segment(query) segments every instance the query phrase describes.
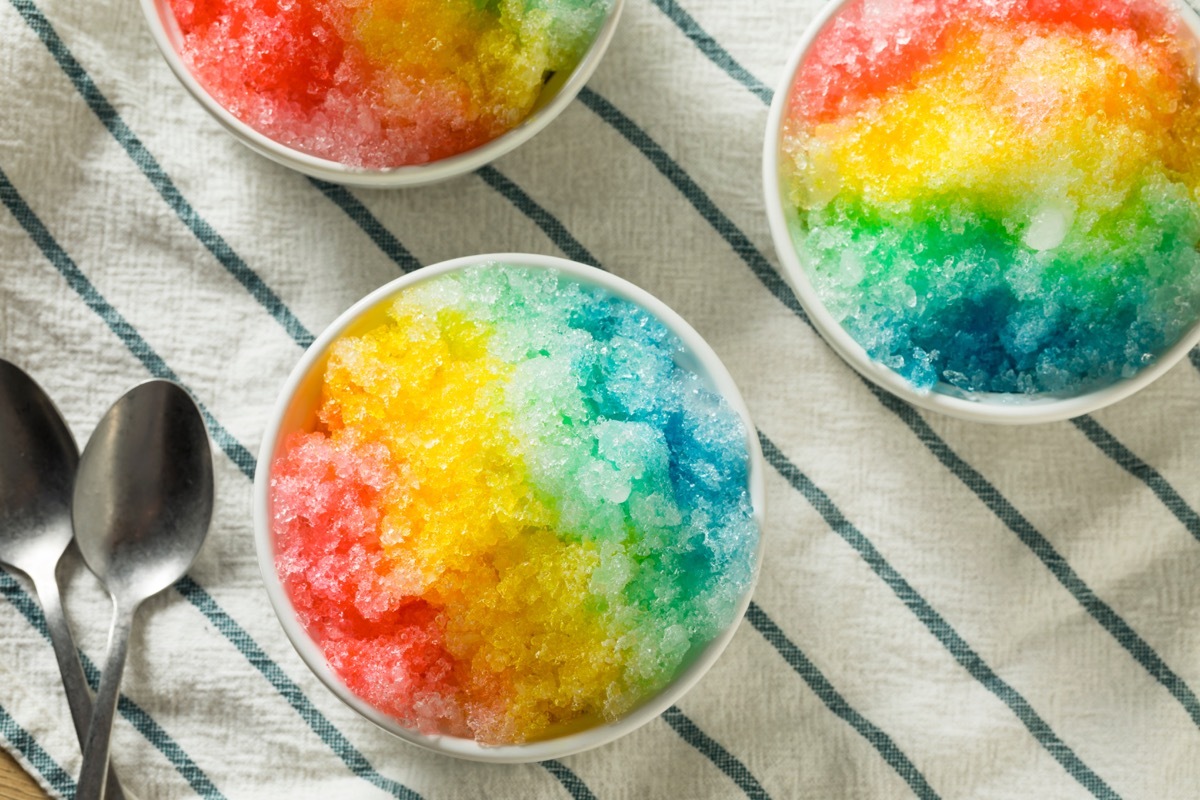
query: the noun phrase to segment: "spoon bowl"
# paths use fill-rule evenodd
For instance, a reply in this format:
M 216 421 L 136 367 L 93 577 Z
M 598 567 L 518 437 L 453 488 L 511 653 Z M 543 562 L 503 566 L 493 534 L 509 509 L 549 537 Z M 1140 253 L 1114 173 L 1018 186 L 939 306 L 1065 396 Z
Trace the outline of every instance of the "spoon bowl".
M 191 397 L 175 383 L 152 380 L 131 390 L 112 407 L 95 431 L 81 459 L 74 495 L 76 536 L 85 562 L 114 596 L 150 596 L 166 588 L 186 572 L 204 540 L 210 518 L 213 499 L 211 451 L 203 421 Z
M 0 442 L 5 443 L 0 449 L 0 564 L 20 571 L 29 577 L 45 617 L 46 630 L 54 650 L 76 733 L 82 746 L 92 714 L 92 699 L 64 611 L 56 572 L 73 538 L 70 509 L 73 483 L 79 458 L 78 449 L 69 429 L 47 394 L 26 372 L 0 358 Z M 109 800 L 123 800 L 123 793 L 114 775 L 109 776 Z
M 182 387 L 169 381 L 155 380 L 136 386 L 115 403 L 98 425 L 80 459 L 72 509 L 78 546 L 85 561 L 113 597 L 114 617 L 106 662 L 86 743 L 77 798 L 84 800 L 103 798 L 111 728 L 134 616 L 141 603 L 185 575 L 203 543 L 211 520 L 213 501 L 213 464 L 207 431 L 197 405 Z
M 0 440 L 5 444 L 0 450 L 0 561 L 31 575 L 48 563 L 56 564 L 72 540 L 70 513 L 71 492 L 79 456 L 73 437 L 51 400 L 32 378 L 13 364 L 0 359 Z

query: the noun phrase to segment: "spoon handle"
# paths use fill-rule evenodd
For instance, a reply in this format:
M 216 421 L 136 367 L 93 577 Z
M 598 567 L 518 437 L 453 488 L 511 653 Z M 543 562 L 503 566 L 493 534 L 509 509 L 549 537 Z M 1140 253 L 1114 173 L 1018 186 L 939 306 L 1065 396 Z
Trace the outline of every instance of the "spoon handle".
M 115 601 L 115 612 L 109 638 L 108 652 L 83 750 L 83 762 L 76 796 L 76 800 L 102 800 L 105 796 L 105 787 L 108 770 L 111 732 L 136 608 L 136 603 L 127 609 L 124 603 Z
M 45 574 L 30 575 L 45 617 L 49 635 L 57 661 L 76 733 L 82 749 L 84 744 L 93 708 L 91 692 L 81 665 L 71 631 L 65 616 L 58 584 L 54 572 L 54 566 L 50 566 Z M 111 769 L 108 778 L 108 800 L 124 800 L 124 794 L 116 775 Z

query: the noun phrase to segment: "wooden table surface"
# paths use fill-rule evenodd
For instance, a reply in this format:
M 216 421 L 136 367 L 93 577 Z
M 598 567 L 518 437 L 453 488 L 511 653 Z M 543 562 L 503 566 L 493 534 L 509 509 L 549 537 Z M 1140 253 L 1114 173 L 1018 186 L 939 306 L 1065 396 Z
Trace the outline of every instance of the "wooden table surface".
M 31 777 L 30 778 L 10 755 L 6 752 L 0 749 L 0 797 L 4 800 L 47 800 L 48 796 Z

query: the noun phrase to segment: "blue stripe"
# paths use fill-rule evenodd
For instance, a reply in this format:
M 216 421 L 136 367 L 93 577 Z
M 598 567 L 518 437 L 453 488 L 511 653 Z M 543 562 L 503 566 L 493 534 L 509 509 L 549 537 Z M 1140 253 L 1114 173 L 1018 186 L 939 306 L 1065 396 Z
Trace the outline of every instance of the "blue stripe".
M 742 763 L 720 744 L 702 731 L 675 706 L 671 706 L 661 717 L 685 741 L 697 748 L 724 772 L 745 794 L 749 800 L 770 800 L 769 796 L 758 781 Z
M 200 797 L 210 800 L 224 800 L 225 796 L 216 788 L 208 777 L 191 758 L 144 709 L 122 695 L 118 702 L 118 708 L 123 716 L 161 752 Z M 89 683 L 94 691 L 98 690 L 100 671 L 89 661 L 85 660 L 84 667 Z M 119 755 L 116 763 L 120 765 Z
M 222 800 L 224 796 L 199 767 L 162 727 L 139 706 L 124 695 L 119 695 L 118 708 L 123 717 L 166 757 L 197 794 L 209 800 Z M 36 601 L 27 594 L 13 577 L 0 570 L 0 593 L 17 609 L 30 625 L 49 642 L 49 634 L 43 611 Z M 78 652 L 85 677 L 94 691 L 98 690 L 100 672 L 86 654 Z
M 184 197 L 153 156 L 122 119 L 116 110 L 102 94 L 90 76 L 74 57 L 43 14 L 31 0 L 11 0 L 12 4 L 39 37 L 96 116 L 126 152 L 167 204 L 194 235 L 226 269 L 284 328 L 304 348 L 313 341 L 313 336 L 263 281 L 195 210 Z
M 0 705 L 0 735 L 8 741 L 33 767 L 49 784 L 57 792 L 67 798 L 74 797 L 76 790 L 75 780 L 55 761 L 25 729 L 21 727 L 2 705 Z
M 1194 694 L 1145 641 L 1087 586 L 1052 547 L 986 479 L 952 451 L 912 407 L 860 376 L 864 384 L 881 403 L 904 421 L 921 442 L 1024 542 L 1083 607 L 1157 680 L 1179 701 L 1196 724 L 1200 727 L 1200 703 Z M 765 280 L 760 265 L 767 261 L 757 250 L 752 257 L 744 252 L 749 240 L 712 202 L 686 173 L 649 136 L 604 98 L 586 88 L 579 94 L 585 103 L 640 150 L 742 257 L 769 290 L 810 327 L 812 323 L 799 307 L 795 297 L 769 265 L 771 280 Z M 730 228 L 736 235 L 726 235 Z
M 676 24 L 707 58 L 768 105 L 772 98 L 772 91 L 742 66 L 709 34 L 683 9 L 673 0 L 651 0 L 655 5 Z
M 606 99 L 590 88 L 584 87 L 578 98 L 598 116 L 617 131 L 638 150 L 674 185 L 709 224 L 732 248 L 773 295 L 796 315 L 807 320 L 805 313 L 791 290 L 762 254 L 749 239 L 716 205 L 696 182 L 644 131 Z
M 1194 724 L 1200 727 L 1200 702 L 1190 688 L 1126 622 L 1086 584 L 1046 538 L 985 478 L 953 451 L 912 407 L 890 394 L 872 385 L 873 390 L 882 403 L 903 419 L 941 463 L 967 486 L 1042 562 L 1089 614 L 1182 705 Z
M 560 761 L 556 760 L 550 760 L 539 763 L 562 784 L 574 800 L 596 800 L 595 796 L 580 778 Z
M 1088 439 L 1125 470 L 1148 486 L 1161 501 L 1196 539 L 1200 541 L 1200 517 L 1158 471 L 1141 459 L 1090 417 L 1080 417 L 1071 421 Z
M 880 753 L 888 764 L 903 778 L 920 800 L 938 800 L 938 796 L 920 772 L 889 736 L 851 707 L 830 682 L 799 648 L 795 646 L 758 605 L 752 602 L 747 612 L 747 619 L 801 677 L 830 710 L 845 721 Z
M 318 180 L 314 178 L 309 178 L 310 183 L 343 211 L 371 240 L 380 249 L 406 273 L 419 269 L 422 265 L 402 243 L 345 187 Z
M 101 319 L 153 376 L 182 383 L 174 372 L 132 326 L 96 289 L 57 242 L 19 194 L 1 167 L 0 169 L 0 198 L 45 256 L 57 269 L 71 287 Z M 252 478 L 255 462 L 253 455 L 220 425 L 203 404 L 197 400 L 213 439 L 243 473 Z
M 597 267 L 597 260 L 569 231 L 564 225 L 516 184 L 493 167 L 485 166 L 475 172 L 481 179 L 515 206 L 541 229 L 569 259 Z M 403 244 L 347 188 L 310 178 L 310 182 L 324 195 L 344 212 L 370 239 L 387 256 L 406 274 L 420 268 L 421 264 Z
M 760 431 L 759 437 L 766 459 L 817 511 L 831 528 L 858 552 L 872 569 L 956 659 L 967 672 L 1008 706 L 1034 737 L 1063 767 L 1071 776 L 1096 797 L 1106 800 L 1119 797 L 1052 730 L 1021 695 L 998 676 L 968 644 L 890 564 L 861 532 L 846 519 L 828 496 L 805 475 Z
M 209 619 L 216 627 L 286 700 L 322 741 L 326 743 L 354 774 L 402 800 L 420 800 L 420 796 L 400 783 L 382 776 L 339 730 L 322 715 L 303 692 L 236 621 L 216 603 L 210 595 L 191 578 L 186 576 L 175 584 L 180 593 Z
M 491 166 L 486 166 L 475 172 L 481 179 L 503 196 L 543 231 L 568 258 L 589 265 L 599 267 L 599 262 L 569 231 L 555 216 L 535 201 L 515 183 Z
M 190 601 L 197 606 L 272 684 L 333 751 L 357 775 L 403 800 L 419 800 L 419 795 L 378 773 L 335 727 L 319 713 L 299 688 L 265 654 L 243 630 L 197 585 L 186 577 L 175 586 Z M 0 168 L 0 198 L 71 286 L 155 376 L 179 381 L 178 377 L 140 335 L 100 294 L 51 235 L 18 193 L 4 172 Z M 254 477 L 254 460 L 248 451 L 206 410 L 202 409 L 211 434 L 248 479 Z

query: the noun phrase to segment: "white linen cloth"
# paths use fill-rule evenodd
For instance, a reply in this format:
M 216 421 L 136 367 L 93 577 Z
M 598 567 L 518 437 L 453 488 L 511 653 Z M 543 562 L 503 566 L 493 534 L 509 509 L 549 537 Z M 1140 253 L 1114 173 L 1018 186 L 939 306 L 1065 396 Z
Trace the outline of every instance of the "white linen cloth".
M 1194 355 L 1141 394 L 1083 420 L 1015 429 L 967 423 L 916 411 L 870 388 L 805 324 L 780 279 L 762 202 L 760 156 L 769 98 L 791 50 L 820 5 L 816 0 L 628 0 L 616 39 L 585 93 L 539 136 L 481 172 L 429 188 L 353 192 L 315 184 L 242 148 L 184 92 L 155 48 L 135 1 L 0 0 L 0 355 L 26 368 L 57 402 L 82 446 L 105 409 L 126 389 L 154 374 L 180 379 L 212 413 L 219 501 L 210 538 L 186 581 L 145 605 L 134 637 L 112 757 L 136 798 L 752 798 L 1195 799 L 1200 794 L 1200 356 Z M 265 598 L 253 549 L 249 471 L 276 394 L 308 341 L 354 301 L 415 265 L 503 250 L 546 253 L 593 261 L 655 293 L 692 323 L 730 366 L 768 451 L 766 561 L 750 615 L 713 671 L 669 713 L 616 743 L 548 765 L 496 766 L 458 761 L 406 745 L 359 718 L 312 677 L 284 636 Z M 0 741 L 56 796 L 71 797 L 81 760 L 51 651 L 24 580 L 0 574 Z M 65 575 L 68 614 L 89 664 L 102 665 L 110 607 L 94 578 L 73 558 Z

